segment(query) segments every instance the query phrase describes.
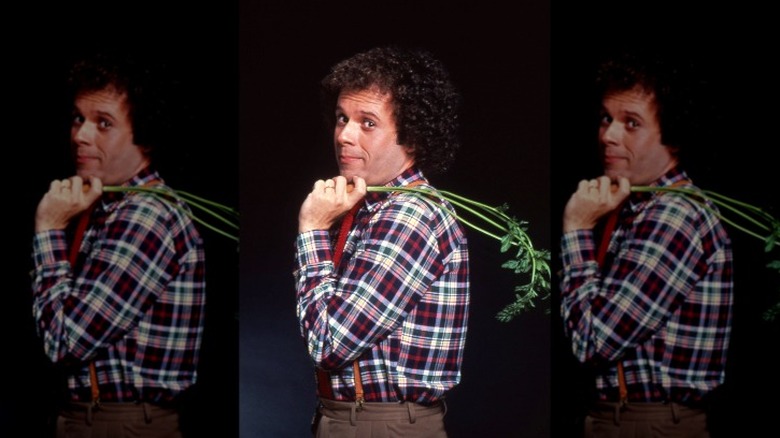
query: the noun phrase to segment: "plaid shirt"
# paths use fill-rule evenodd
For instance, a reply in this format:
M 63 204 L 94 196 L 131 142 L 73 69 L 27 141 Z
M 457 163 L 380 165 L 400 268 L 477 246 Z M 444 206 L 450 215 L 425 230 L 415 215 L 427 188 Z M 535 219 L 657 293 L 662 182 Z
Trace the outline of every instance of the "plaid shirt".
M 358 212 L 347 240 L 340 266 L 334 267 L 332 260 L 336 232 L 317 230 L 299 234 L 297 238 L 297 311 L 303 336 L 316 366 L 331 371 L 331 383 L 336 400 L 355 400 L 353 361 L 358 359 L 366 402 L 411 401 L 426 404 L 434 402 L 459 383 L 466 335 L 469 299 L 468 256 L 465 234 L 453 216 L 435 202 L 407 194 L 370 192 Z M 410 169 L 392 181 L 387 186 L 405 186 L 415 181 L 424 181 L 418 188 L 431 188 L 420 172 Z
M 709 392 L 724 381 L 724 371 L 731 326 L 733 293 L 731 248 L 729 239 L 711 204 L 706 208 L 694 200 L 676 193 L 632 193 L 620 214 L 601 270 L 596 262 L 594 236 L 591 230 L 572 231 L 562 236 L 562 312 L 566 333 L 571 339 L 573 351 L 579 361 L 594 364 L 598 368 L 596 386 L 601 400 L 618 401 L 617 361 L 623 361 L 629 400 L 640 402 L 676 401 L 685 404 L 696 404 Z M 694 188 L 683 171 L 673 169 L 652 185 L 665 187 L 677 183 L 686 188 Z
M 204 257 L 202 242 L 191 220 L 180 210 L 152 196 L 143 194 L 104 193 L 94 210 L 80 247 L 78 262 L 72 267 L 68 260 L 68 239 L 65 231 L 57 230 L 35 233 L 33 244 L 34 273 L 33 286 L 33 312 L 46 354 L 52 361 L 69 366 L 68 380 L 69 396 L 72 401 L 90 401 L 89 361 L 95 361 L 101 401 L 112 402 L 144 401 L 166 402 L 194 383 L 202 334 L 205 298 Z M 125 186 L 163 185 L 157 173 L 145 170 L 127 182 Z

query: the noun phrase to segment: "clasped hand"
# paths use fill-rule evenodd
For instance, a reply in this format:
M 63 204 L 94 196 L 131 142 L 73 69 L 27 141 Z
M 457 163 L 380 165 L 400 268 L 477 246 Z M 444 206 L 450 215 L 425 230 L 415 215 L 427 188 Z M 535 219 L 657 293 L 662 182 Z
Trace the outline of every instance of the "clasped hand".
M 354 187 L 350 189 L 344 176 L 338 176 L 331 179 L 316 181 L 312 190 L 302 204 L 299 214 L 299 233 L 314 230 L 327 230 L 342 216 L 364 197 L 367 191 L 365 179 L 358 177 L 353 178 Z
M 67 179 L 51 181 L 48 192 L 44 194 L 37 207 L 35 217 L 35 232 L 65 229 L 73 218 L 90 207 L 102 194 L 102 181 L 96 177 L 89 177 L 89 183 L 85 184 L 81 177 L 75 176 Z
M 565 206 L 563 222 L 564 232 L 580 229 L 593 229 L 600 219 L 605 215 L 619 206 L 627 197 L 630 193 L 630 183 L 628 179 L 620 176 L 614 184 L 608 176 L 602 176 L 596 179 L 580 181 L 578 188 L 572 195 Z

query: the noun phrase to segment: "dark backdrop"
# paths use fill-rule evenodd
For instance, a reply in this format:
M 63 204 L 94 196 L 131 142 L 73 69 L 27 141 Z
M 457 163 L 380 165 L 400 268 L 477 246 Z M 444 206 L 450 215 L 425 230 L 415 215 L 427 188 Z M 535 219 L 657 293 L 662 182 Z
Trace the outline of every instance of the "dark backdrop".
M 780 198 L 777 194 L 776 161 L 772 158 L 776 140 L 774 118 L 779 91 L 773 85 L 779 69 L 769 58 L 753 55 L 772 49 L 759 11 L 744 9 L 697 9 L 695 13 L 672 7 L 621 4 L 617 9 L 608 5 L 575 6 L 553 10 L 552 67 L 552 112 L 553 242 L 559 242 L 563 207 L 579 180 L 600 175 L 600 166 L 596 158 L 597 117 L 590 99 L 596 62 L 618 49 L 655 50 L 682 62 L 694 69 L 697 86 L 695 142 L 690 150 L 686 167 L 694 181 L 700 186 L 762 207 L 777 218 L 780 211 Z M 780 275 L 764 267 L 771 259 L 758 240 L 732 228 L 727 228 L 733 241 L 735 264 L 735 301 L 732 339 L 725 384 L 715 395 L 713 403 L 713 437 L 722 436 L 732 430 L 774 430 L 773 418 L 780 404 L 774 396 L 780 388 L 776 378 L 777 364 L 774 360 L 780 332 L 780 322 L 765 322 L 762 313 L 780 299 Z M 556 314 L 553 330 L 552 357 L 554 371 L 552 379 L 553 436 L 572 437 L 591 381 L 571 356 L 568 342 L 563 339 L 560 319 Z M 731 27 L 749 17 L 749 26 Z M 751 413 L 744 417 L 733 414 L 745 408 Z M 773 258 L 778 259 L 779 250 L 775 250 Z M 581 20 L 590 15 L 594 20 Z
M 304 2 L 295 7 L 243 1 L 240 12 L 240 118 L 242 227 L 240 340 L 241 436 L 306 437 L 316 401 L 313 368 L 297 325 L 292 272 L 298 208 L 316 180 L 337 174 L 330 132 L 323 127 L 318 98 L 318 83 L 334 62 L 376 45 L 393 43 L 428 48 L 446 64 L 464 95 L 463 146 L 449 174 L 431 177 L 433 184 L 495 205 L 507 202 L 515 216 L 528 221 L 531 237 L 539 248 L 549 248 L 549 94 L 549 55 L 550 15 L 546 1 L 523 2 L 511 14 L 488 4 L 463 6 L 447 2 L 390 2 L 378 7 L 374 4 Z M 544 313 L 549 302 L 509 323 L 498 322 L 494 315 L 513 299 L 514 276 L 501 266 L 498 243 L 469 231 L 472 275 L 472 306 L 461 384 L 450 394 L 446 424 L 452 437 L 473 437 L 489 431 L 490 436 L 547 437 L 550 429 L 550 316 Z
M 77 56 L 104 48 L 137 54 L 164 62 L 179 87 L 172 102 L 176 109 L 165 161 L 160 163 L 161 174 L 170 185 L 238 208 L 237 37 L 237 7 L 223 6 L 204 9 L 135 3 L 130 7 L 84 2 L 59 6 L 47 6 L 45 11 L 27 5 L 4 17 L 16 24 L 2 29 L 4 56 L 4 93 L 7 121 L 4 137 L 7 190 L 11 200 L 5 206 L 7 240 L 4 273 L 6 284 L 0 330 L 7 342 L 3 348 L 5 394 L 0 402 L 0 436 L 11 436 L 7 431 L 22 430 L 29 437 L 45 436 L 47 415 L 53 408 L 53 398 L 57 393 L 54 369 L 43 354 L 32 320 L 30 262 L 34 209 L 52 179 L 69 177 L 73 173 L 67 153 L 71 105 L 65 98 L 65 79 L 69 63 Z M 237 353 L 238 252 L 236 244 L 207 230 L 202 230 L 207 252 L 207 314 L 199 381 L 190 398 L 184 427 L 198 437 L 207 425 L 223 428 L 223 436 L 238 436 Z

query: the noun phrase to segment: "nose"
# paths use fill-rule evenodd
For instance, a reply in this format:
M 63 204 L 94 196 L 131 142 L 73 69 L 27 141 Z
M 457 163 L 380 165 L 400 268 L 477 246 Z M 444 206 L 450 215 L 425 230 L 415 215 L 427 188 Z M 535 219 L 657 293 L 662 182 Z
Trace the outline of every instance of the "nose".
M 71 129 L 71 135 L 72 139 L 75 143 L 82 144 L 89 144 L 93 143 L 94 137 L 96 130 L 96 124 L 85 121 L 79 124 L 74 123 Z
M 357 136 L 359 129 L 359 124 L 354 122 L 350 120 L 343 125 L 337 125 L 336 130 L 336 138 L 339 144 L 355 144 Z
M 617 122 L 612 121 L 607 124 L 602 125 L 600 131 L 600 139 L 603 144 L 608 145 L 614 145 L 618 143 L 620 129 Z

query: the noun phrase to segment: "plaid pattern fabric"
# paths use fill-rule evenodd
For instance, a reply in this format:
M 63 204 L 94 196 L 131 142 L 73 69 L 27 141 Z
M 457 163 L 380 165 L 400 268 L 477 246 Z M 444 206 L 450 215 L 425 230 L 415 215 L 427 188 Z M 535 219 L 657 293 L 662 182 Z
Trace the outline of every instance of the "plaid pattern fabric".
M 574 355 L 582 362 L 589 362 L 600 366 L 596 384 L 601 400 L 618 401 L 617 361 L 623 361 L 630 401 L 652 402 L 669 400 L 692 405 L 724 381 L 724 371 L 731 327 L 733 294 L 732 255 L 729 238 L 714 212 L 715 205 L 704 206 L 687 197 L 670 193 L 632 193 L 620 215 L 609 245 L 603 267 L 596 265 L 594 234 L 591 230 L 572 231 L 562 236 L 562 313 L 566 334 L 570 337 Z M 684 172 L 674 169 L 653 184 L 664 187 L 685 181 L 681 187 L 694 188 Z
M 68 376 L 69 397 L 75 401 L 90 401 L 89 361 L 95 361 L 102 401 L 117 402 L 138 401 L 161 402 L 169 400 L 195 382 L 199 350 L 202 336 L 205 299 L 204 256 L 202 241 L 189 217 L 178 209 L 147 194 L 104 193 L 94 211 L 80 247 L 78 262 L 72 267 L 67 258 L 68 240 L 64 231 L 37 232 L 33 240 L 33 312 L 46 354 L 54 362 L 76 365 Z M 126 183 L 130 187 L 163 183 L 156 172 L 145 170 Z
M 365 204 L 357 213 L 346 243 L 340 266 L 333 267 L 332 256 L 338 225 L 331 231 L 312 231 L 299 234 L 297 238 L 297 268 L 294 273 L 297 287 L 297 313 L 309 353 L 316 366 L 331 371 L 331 383 L 336 399 L 347 401 L 355 398 L 352 362 L 358 358 L 366 402 L 412 401 L 425 404 L 438 400 L 447 391 L 459 383 L 467 328 L 469 297 L 468 254 L 465 234 L 452 215 L 443 209 L 439 201 L 425 200 L 410 194 L 372 193 L 366 195 Z M 404 186 L 424 178 L 420 172 L 410 168 L 387 186 Z M 426 182 L 420 188 L 431 188 Z

